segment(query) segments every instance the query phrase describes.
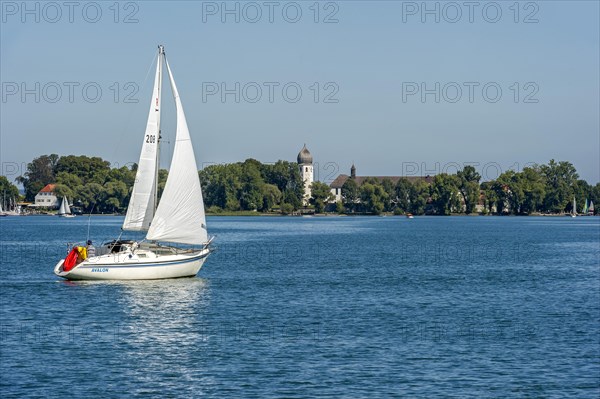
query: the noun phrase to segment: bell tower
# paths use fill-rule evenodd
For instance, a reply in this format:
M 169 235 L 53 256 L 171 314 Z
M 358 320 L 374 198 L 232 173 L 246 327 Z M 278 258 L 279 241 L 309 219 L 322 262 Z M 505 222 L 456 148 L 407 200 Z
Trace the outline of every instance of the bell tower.
M 312 156 L 306 147 L 305 143 L 303 147 L 299 153 L 297 157 L 297 161 L 299 168 L 300 175 L 304 183 L 304 190 L 303 205 L 307 206 L 311 197 L 311 185 L 314 181 L 313 162 L 313 158 Z

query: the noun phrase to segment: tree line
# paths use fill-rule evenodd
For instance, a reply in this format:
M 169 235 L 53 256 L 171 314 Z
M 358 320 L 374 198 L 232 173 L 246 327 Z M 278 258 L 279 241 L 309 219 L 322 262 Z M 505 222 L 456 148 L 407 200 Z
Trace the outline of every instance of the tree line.
M 84 212 L 111 213 L 121 213 L 125 211 L 128 205 L 132 187 L 134 183 L 137 170 L 137 164 L 127 167 L 111 168 L 110 163 L 99 157 L 92 157 L 71 155 L 62 157 L 55 154 L 39 156 L 28 164 L 26 172 L 15 180 L 24 186 L 24 200 L 28 202 L 34 202 L 36 194 L 47 184 L 55 184 L 54 193 L 58 198 L 67 197 L 73 205 L 81 207 Z M 159 177 L 159 191 L 163 190 L 166 180 L 167 170 L 160 170 Z
M 551 160 L 548 164 L 526 167 L 520 172 L 510 170 L 501 174 L 497 179 L 480 183 L 481 177 L 473 166 L 466 166 L 455 174 L 442 173 L 435 176 L 431 185 L 418 178 L 400 178 L 395 185 L 390 179 L 379 180 L 368 177 L 359 188 L 354 179 L 350 178 L 342 186 L 342 201 L 337 204 L 337 210 L 343 212 L 354 212 L 378 214 L 382 212 L 447 215 L 452 214 L 470 214 L 474 213 L 527 215 L 534 213 L 554 214 L 572 211 L 572 200 L 575 196 L 579 213 L 587 200 L 600 205 L 600 182 L 593 186 L 579 178 L 574 166 L 568 162 Z
M 62 157 L 56 154 L 38 156 L 28 164 L 26 172 L 15 180 L 24 186 L 24 201 L 34 202 L 36 194 L 47 184 L 55 184 L 54 192 L 58 198 L 67 197 L 71 203 L 82 208 L 83 212 L 124 213 L 128 205 L 137 170 L 137 165 L 111 168 L 110 163 L 99 157 L 78 156 L 72 155 Z M 297 164 L 285 161 L 279 161 L 274 164 L 263 164 L 253 159 L 242 162 L 228 164 L 210 165 L 199 172 L 206 206 L 210 212 L 219 213 L 223 211 L 253 211 L 268 212 L 275 208 L 283 213 L 290 213 L 302 206 L 304 188 Z M 162 168 L 159 172 L 158 196 L 162 193 L 169 172 Z M 18 197 L 18 188 L 4 178 L 0 183 L 14 191 Z
M 446 215 L 457 213 L 471 214 L 475 212 L 504 214 L 559 213 L 571 211 L 573 196 L 577 200 L 579 212 L 586 199 L 600 206 L 600 182 L 593 186 L 580 179 L 574 166 L 570 162 L 552 160 L 547 164 L 528 167 L 519 172 L 508 170 L 493 181 L 480 182 L 481 177 L 473 166 L 466 166 L 455 174 L 444 173 L 434 176 L 431 185 L 420 178 L 400 178 L 395 182 L 390 179 L 365 178 L 360 187 L 354 178 L 348 178 L 341 190 L 342 200 L 335 204 L 329 185 L 321 182 L 313 182 L 310 206 L 316 212 L 332 211 L 340 213 L 379 214 L 383 212 Z M 199 172 L 206 207 L 210 213 L 249 211 L 290 213 L 303 207 L 304 186 L 297 163 L 280 160 L 272 164 L 265 164 L 253 159 L 242 162 L 210 165 Z M 51 154 L 38 157 L 28 164 L 26 172 L 15 180 L 25 188 L 24 201 L 33 202 L 37 193 L 48 183 L 56 184 L 54 192 L 59 198 L 65 196 L 85 212 L 124 213 L 127 208 L 138 165 L 111 167 L 109 162 L 97 157 Z M 3 176 L 0 180 L 0 190 L 14 196 L 19 195 L 16 187 Z M 164 187 L 168 172 L 161 169 L 159 173 L 159 197 Z

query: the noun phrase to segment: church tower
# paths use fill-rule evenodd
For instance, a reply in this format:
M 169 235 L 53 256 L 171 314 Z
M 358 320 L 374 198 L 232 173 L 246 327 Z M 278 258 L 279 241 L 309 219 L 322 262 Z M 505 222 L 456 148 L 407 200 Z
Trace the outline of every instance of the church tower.
M 297 156 L 297 162 L 299 166 L 300 175 L 304 183 L 304 192 L 303 205 L 307 206 L 311 197 L 311 185 L 313 182 L 313 158 L 312 156 L 306 147 L 306 144 L 304 146 Z

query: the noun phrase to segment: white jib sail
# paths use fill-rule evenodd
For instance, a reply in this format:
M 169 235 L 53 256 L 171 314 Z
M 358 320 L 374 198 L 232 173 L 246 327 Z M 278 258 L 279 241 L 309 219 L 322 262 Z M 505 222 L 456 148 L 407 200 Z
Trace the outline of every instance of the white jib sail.
M 176 105 L 177 119 L 176 138 L 172 160 L 167 181 L 156 212 L 147 235 L 147 239 L 189 244 L 194 245 L 201 245 L 207 243 L 208 239 L 202 194 L 195 157 L 186 120 L 175 82 L 168 62 L 165 60 Z
M 60 215 L 62 215 L 66 213 L 65 208 L 65 197 L 63 197 L 58 213 Z
M 160 129 L 161 85 L 162 83 L 162 54 L 159 53 L 153 92 L 142 148 L 138 164 L 135 181 L 123 226 L 123 230 L 138 231 L 147 231 L 152 220 L 156 206 L 156 194 L 158 159 L 158 148 Z

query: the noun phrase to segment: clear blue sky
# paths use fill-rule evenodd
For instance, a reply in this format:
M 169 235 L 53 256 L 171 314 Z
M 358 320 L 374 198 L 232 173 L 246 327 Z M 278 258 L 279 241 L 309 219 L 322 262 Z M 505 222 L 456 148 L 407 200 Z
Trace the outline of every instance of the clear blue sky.
M 353 160 L 360 175 L 430 174 L 455 170 L 455 165 L 474 162 L 488 179 L 509 168 L 521 168 L 528 163 L 544 163 L 551 159 L 572 161 L 582 177 L 592 183 L 600 182 L 599 70 L 599 3 L 595 1 L 558 1 L 520 2 L 517 15 L 513 2 L 478 2 L 472 11 L 462 3 L 426 2 L 430 10 L 439 7 L 439 16 L 423 13 L 422 2 L 364 1 L 321 2 L 316 24 L 314 2 L 274 2 L 272 20 L 265 2 L 238 2 L 239 14 L 223 14 L 222 2 L 173 2 L 151 1 L 121 3 L 117 17 L 114 2 L 80 3 L 71 11 L 65 6 L 59 11 L 42 3 L 27 2 L 33 13 L 26 14 L 21 2 L 2 2 L 0 66 L 2 86 L 0 154 L 4 173 L 45 153 L 98 155 L 116 164 L 137 162 L 151 90 L 152 73 L 148 74 L 158 43 L 164 44 L 180 90 L 199 164 L 237 161 L 252 157 L 264 162 L 294 158 L 305 142 L 314 155 L 320 180 L 330 180 L 340 172 L 347 173 Z M 163 167 L 169 166 L 174 123 L 172 100 L 165 84 Z M 233 91 L 239 81 L 239 104 L 232 93 L 225 97 L 207 92 L 223 83 Z M 85 101 L 81 88 L 87 83 L 89 99 L 94 99 L 96 86 L 103 90 L 98 102 Z M 432 93 L 421 98 L 421 84 L 434 91 L 439 81 L 439 104 Z M 123 102 L 132 89 L 138 86 L 137 103 Z M 23 85 L 41 96 L 38 104 L 33 93 L 22 98 Z M 271 103 L 267 81 L 277 83 Z M 71 103 L 67 82 L 76 82 Z M 294 104 L 295 87 L 302 88 L 302 96 Z M 62 97 L 54 102 L 57 86 L 62 86 Z M 498 86 L 503 92 L 499 100 L 492 103 Z M 257 85 L 262 87 L 262 97 L 255 102 Z M 87 22 L 97 19 L 97 3 L 102 13 L 97 23 Z M 281 87 L 290 82 L 286 98 Z M 468 84 L 474 88 L 471 103 Z M 456 86 L 461 87 L 462 96 L 458 99 Z M 327 95 L 338 102 L 324 102 Z M 115 103 L 115 87 L 121 88 Z M 338 23 L 323 23 L 326 17 Z M 226 2 L 234 10 L 237 2 Z M 487 83 L 487 97 L 481 91 Z

